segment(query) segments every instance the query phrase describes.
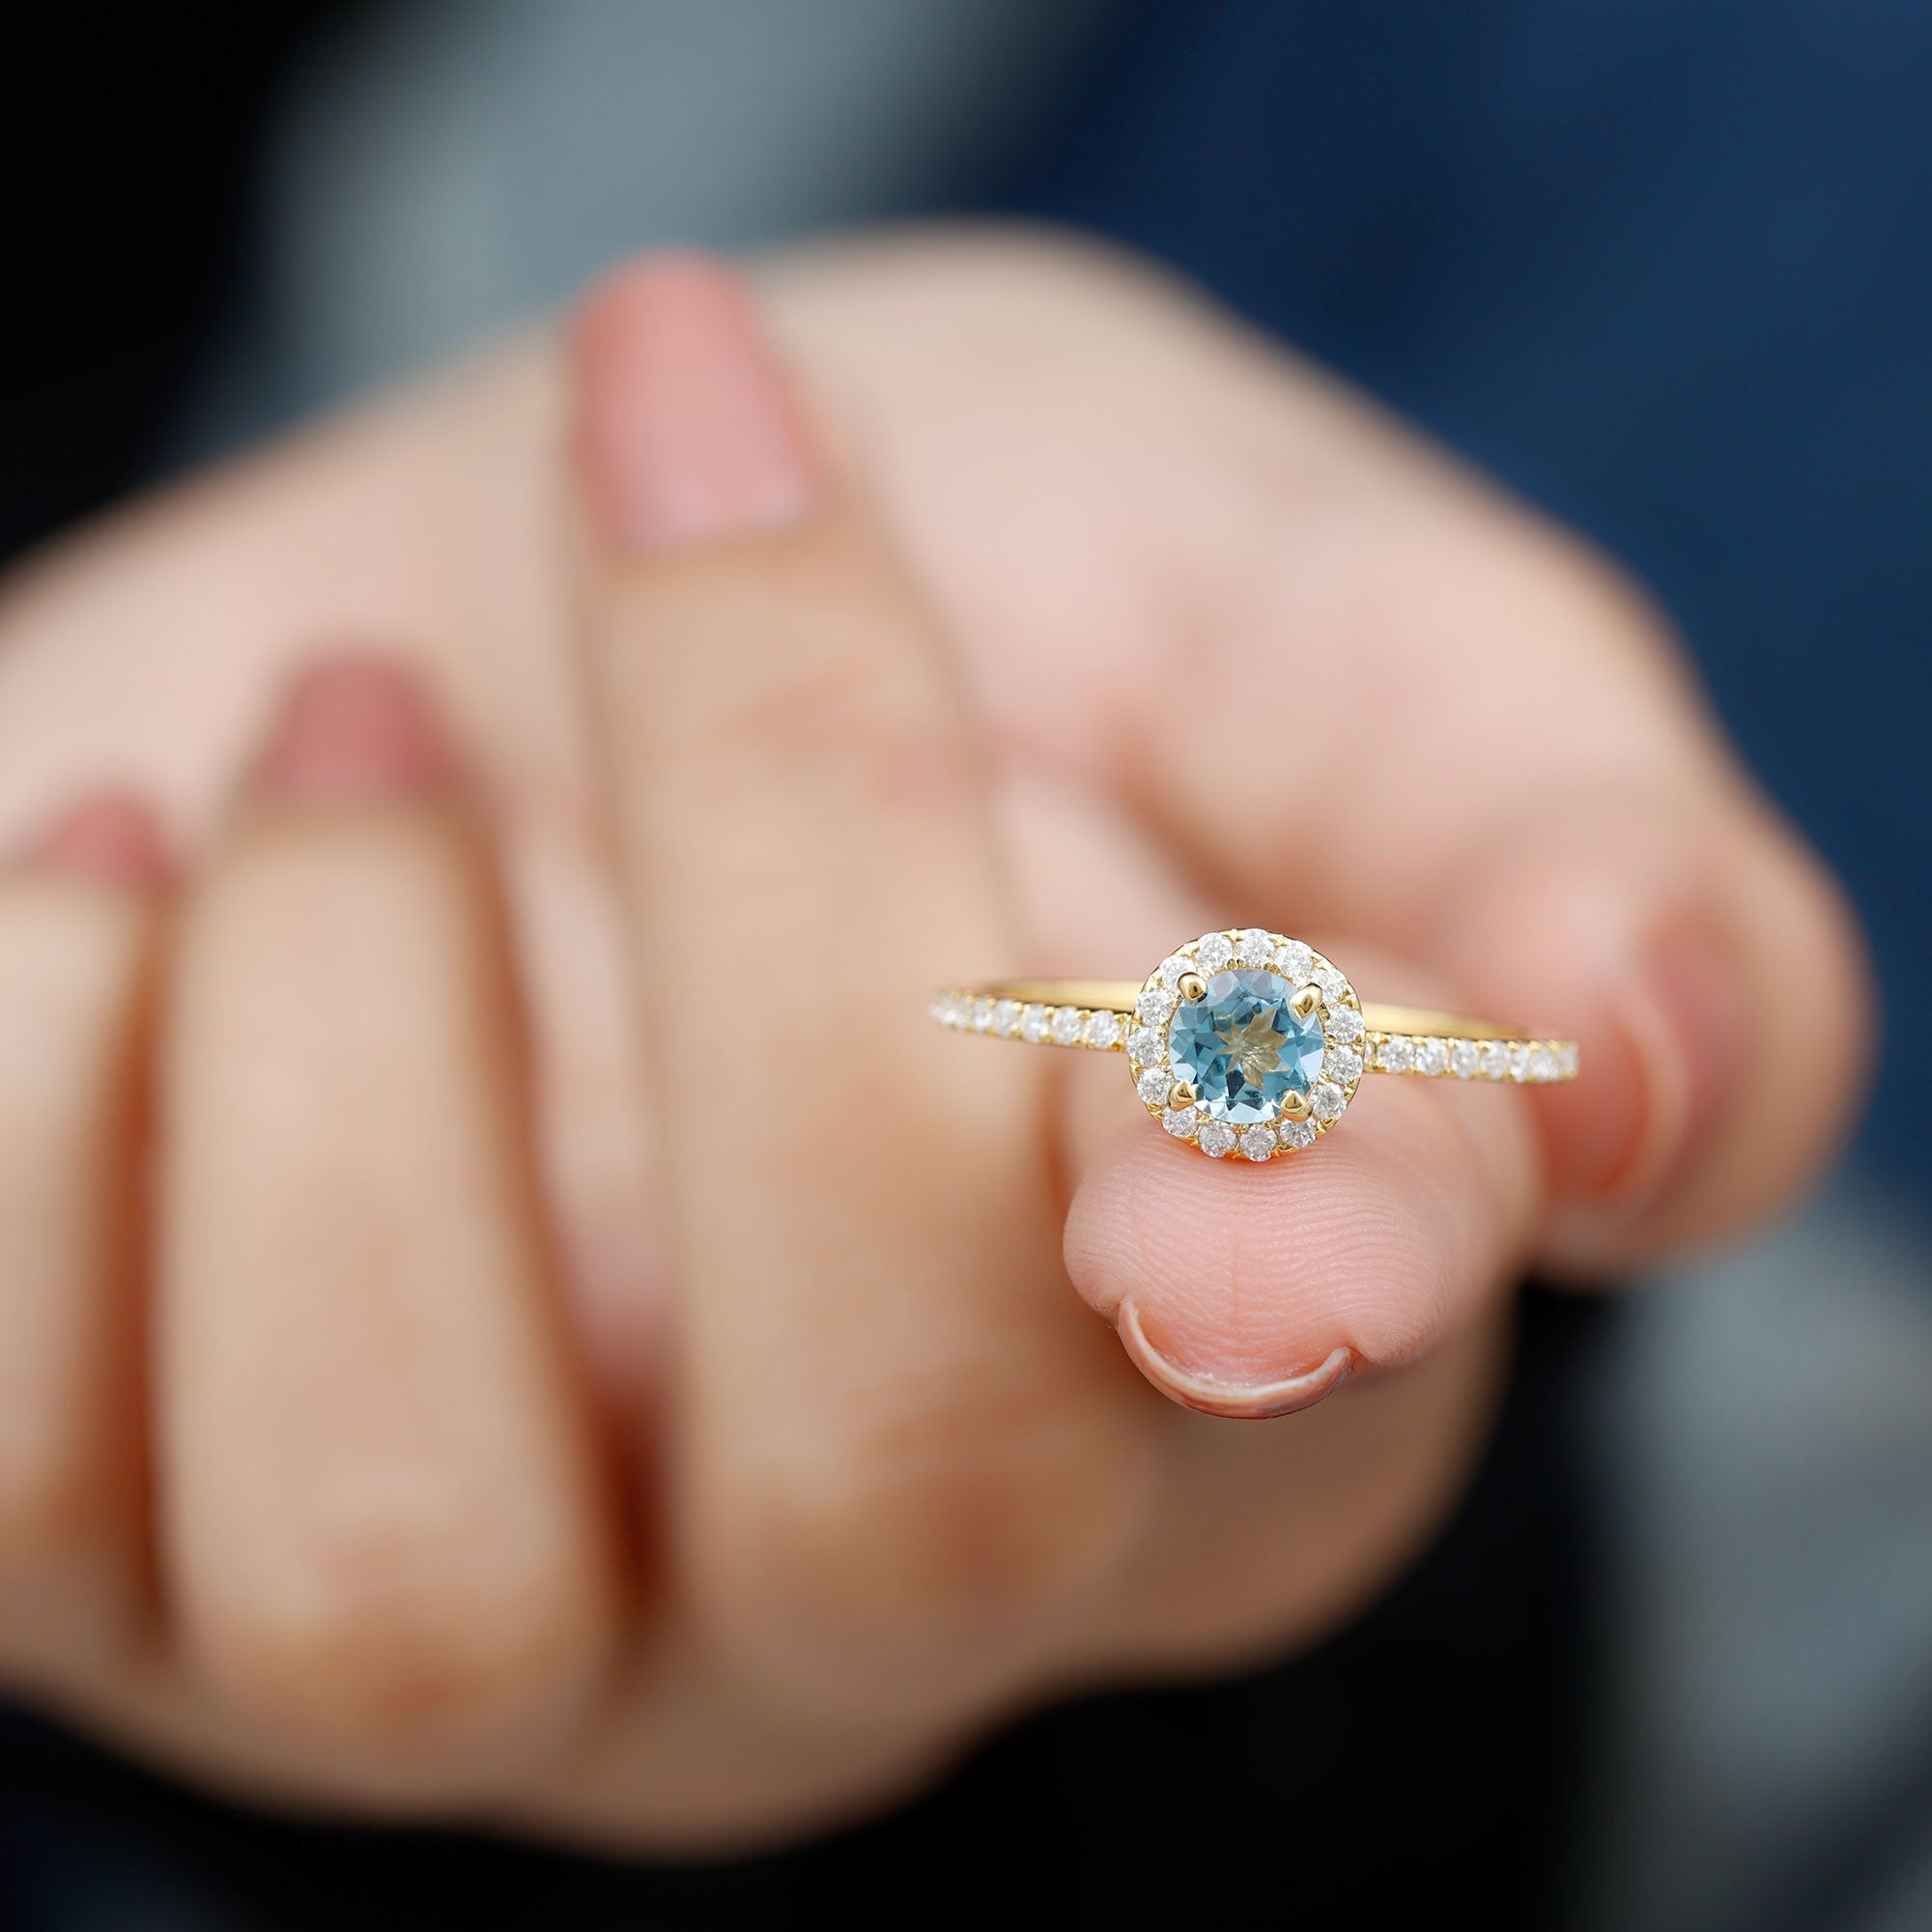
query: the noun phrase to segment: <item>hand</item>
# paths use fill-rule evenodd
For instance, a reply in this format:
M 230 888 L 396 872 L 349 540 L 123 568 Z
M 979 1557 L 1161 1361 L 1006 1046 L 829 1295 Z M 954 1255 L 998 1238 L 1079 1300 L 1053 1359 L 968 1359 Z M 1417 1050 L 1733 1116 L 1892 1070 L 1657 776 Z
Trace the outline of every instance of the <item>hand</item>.
M 1857 1085 L 1863 988 L 1837 903 L 1714 743 L 1648 617 L 1603 570 L 1350 401 L 1121 269 L 1010 243 L 806 264 L 775 285 L 780 318 L 831 422 L 799 431 L 726 293 L 692 270 L 617 282 L 590 309 L 574 360 L 595 505 L 575 584 L 553 354 L 539 350 L 397 402 L 182 494 L 24 577 L 0 618 L 0 809 L 22 827 L 100 769 L 123 769 L 170 806 L 198 875 L 166 943 L 158 1228 L 141 1223 L 135 1095 L 160 911 L 137 836 L 66 827 L 3 894 L 0 1050 L 0 1654 L 22 1685 L 175 1763 L 247 1789 L 662 1844 L 795 1830 L 903 1790 L 1001 1711 L 1086 1681 L 1191 1672 L 1311 1639 L 1371 1596 L 1448 1508 L 1481 1435 L 1515 1275 L 1531 1258 L 1588 1273 L 1748 1223 L 1816 1168 Z M 1012 967 L 1125 973 L 1223 917 L 1309 931 L 1378 993 L 1453 995 L 1578 1035 L 1590 1078 L 1571 1094 L 1375 1082 L 1318 1157 L 1231 1173 L 1151 1135 L 1111 1060 L 1007 1053 L 925 1027 L 931 983 Z M 312 680 L 227 810 L 266 691 L 331 638 L 418 649 L 478 762 L 473 781 L 405 683 L 367 668 Z M 1158 1402 L 1065 1288 L 1057 1224 L 1070 1193 L 1065 1266 L 1101 1315 L 1134 1304 L 1148 1376 L 1180 1400 L 1267 1411 L 1322 1390 L 1294 1380 L 1345 1350 L 1355 1381 L 1293 1420 L 1227 1424 Z M 1764 1055 L 1796 984 L 1808 1004 L 1806 1106 Z M 708 471 L 707 393 L 757 461 Z M 575 710 L 575 611 L 597 751 Z M 508 909 L 493 897 L 484 822 L 505 855 Z M 129 1391 L 153 1384 L 152 1475 Z M 131 1311 L 152 1289 L 148 1364 Z

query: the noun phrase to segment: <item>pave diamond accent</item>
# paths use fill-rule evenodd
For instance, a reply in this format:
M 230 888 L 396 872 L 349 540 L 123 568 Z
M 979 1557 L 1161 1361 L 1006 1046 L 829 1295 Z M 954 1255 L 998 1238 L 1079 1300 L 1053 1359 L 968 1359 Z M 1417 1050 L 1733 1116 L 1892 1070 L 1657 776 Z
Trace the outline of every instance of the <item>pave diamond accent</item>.
M 1083 1031 L 1084 1044 L 1098 1050 L 1111 1050 L 1120 1042 L 1123 1029 L 1121 1017 L 1111 1011 L 1097 1010 L 1088 1014 Z
M 1483 1077 L 1492 1080 L 1500 1080 L 1507 1077 L 1509 1069 L 1509 1047 L 1506 1041 L 1491 1040 L 1482 1045 L 1480 1055 L 1480 1066 Z
M 1177 989 L 1179 979 L 1194 969 L 1192 961 L 1178 952 L 1170 956 L 1163 961 L 1156 977 L 1162 986 L 1171 991 Z
M 1155 988 L 1143 991 L 1139 996 L 1136 1005 L 1136 1016 L 1149 1027 L 1164 1026 L 1176 1007 L 1176 996 L 1171 992 Z
M 1466 1079 L 1476 1076 L 1479 1068 L 1480 1048 L 1473 1040 L 1457 1040 L 1451 1044 L 1449 1055 L 1449 1065 L 1451 1072 L 1456 1078 Z
M 1054 1009 L 1050 1025 L 1050 1037 L 1056 1044 L 1070 1045 L 1077 1043 L 1081 1037 L 1083 1026 L 1082 1014 L 1078 1009 L 1065 1007 Z
M 1297 985 L 1306 980 L 1311 970 L 1314 956 L 1311 949 L 1304 943 L 1297 941 L 1288 941 L 1276 948 L 1269 961 L 1271 969 Z
M 1164 1067 L 1153 1067 L 1141 1074 L 1136 1084 L 1136 1090 L 1143 1102 L 1151 1107 L 1164 1108 L 1173 1084 L 1172 1077 Z
M 1266 1126 L 1257 1125 L 1246 1130 L 1239 1138 L 1239 1151 L 1244 1158 L 1252 1162 L 1264 1162 L 1273 1157 L 1278 1148 L 1273 1130 Z
M 1199 1116 L 1191 1109 L 1166 1110 L 1161 1118 L 1163 1127 L 1170 1134 L 1179 1139 L 1190 1140 L 1194 1138 L 1201 1124 Z
M 1362 1056 L 1351 1048 L 1341 1046 L 1329 1046 L 1323 1060 L 1323 1071 L 1330 1080 L 1346 1085 L 1359 1079 L 1363 1069 Z
M 1233 956 L 1233 945 L 1224 933 L 1214 933 L 1204 936 L 1196 945 L 1196 969 L 1205 977 L 1218 973 L 1229 964 Z
M 1202 1151 L 1215 1158 L 1222 1158 L 1235 1148 L 1236 1138 L 1234 1128 L 1222 1121 L 1208 1120 L 1202 1123 L 1198 1131 L 1197 1144 Z
M 1236 936 L 1235 958 L 1242 967 L 1259 968 L 1268 965 L 1274 947 L 1272 936 L 1263 929 L 1250 928 L 1239 931 Z
M 1321 991 L 1326 1002 L 1341 1002 L 1347 990 L 1347 980 L 1332 967 L 1324 962 L 1312 969 L 1310 977 Z
M 1282 1122 L 1279 1128 L 1279 1139 L 1285 1147 L 1293 1150 L 1303 1150 L 1312 1145 L 1317 1138 L 1319 1130 L 1311 1121 L 1291 1121 Z
M 1378 1065 L 1383 1071 L 1400 1073 L 1407 1071 L 1414 1063 L 1414 1042 L 1406 1037 L 1393 1036 L 1383 1040 L 1378 1053 Z
M 1164 1060 L 1166 1050 L 1164 1035 L 1150 1028 L 1140 1028 L 1130 1035 L 1127 1043 L 1128 1056 L 1137 1064 L 1144 1065 L 1158 1063 Z
M 1023 1039 L 1030 1043 L 1038 1043 L 1046 1039 L 1049 1021 L 1047 1007 L 1037 1004 L 1032 1004 L 1025 1007 L 1022 1016 L 1021 1031 Z
M 1449 1061 L 1449 1043 L 1440 1037 L 1418 1037 L 1415 1046 L 1414 1071 L 1426 1077 L 1438 1077 L 1444 1073 Z
M 1331 1004 L 1326 1009 L 1324 1015 L 1325 1030 L 1329 1038 L 1344 1044 L 1351 1044 L 1360 1038 L 1364 1030 L 1364 1023 L 1358 1010 L 1344 1004 Z

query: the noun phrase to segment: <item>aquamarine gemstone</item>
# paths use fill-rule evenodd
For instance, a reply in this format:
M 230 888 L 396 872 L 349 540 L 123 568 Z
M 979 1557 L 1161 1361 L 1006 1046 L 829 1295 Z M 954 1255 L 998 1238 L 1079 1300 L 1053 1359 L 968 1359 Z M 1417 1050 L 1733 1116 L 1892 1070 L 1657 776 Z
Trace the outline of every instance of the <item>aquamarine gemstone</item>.
M 1229 970 L 1208 979 L 1204 999 L 1179 1005 L 1169 1032 L 1169 1068 L 1176 1078 L 1191 1082 L 1210 1117 L 1238 1125 L 1275 1121 L 1288 1094 L 1308 1093 L 1321 1076 L 1324 1046 L 1320 1009 L 1302 1021 L 1289 1009 L 1295 988 L 1279 975 L 1264 970 Z

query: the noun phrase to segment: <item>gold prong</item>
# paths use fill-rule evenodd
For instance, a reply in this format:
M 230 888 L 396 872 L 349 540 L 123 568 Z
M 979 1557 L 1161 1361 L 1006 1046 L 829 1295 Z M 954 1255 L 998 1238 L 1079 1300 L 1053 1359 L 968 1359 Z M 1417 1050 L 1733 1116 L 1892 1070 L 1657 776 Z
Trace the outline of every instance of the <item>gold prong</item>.
M 1321 1003 L 1321 989 L 1311 982 L 1298 988 L 1289 1003 L 1291 1012 L 1297 1021 L 1305 1021 L 1311 1017 Z
M 1171 1088 L 1168 1102 L 1170 1108 L 1177 1110 L 1191 1108 L 1198 1101 L 1198 1093 L 1193 1084 L 1185 1081 L 1179 1081 Z
M 1206 982 L 1199 974 L 1187 973 L 1179 978 L 1177 988 L 1179 998 L 1184 1002 L 1198 1002 L 1205 998 L 1207 987 Z
M 1293 1121 L 1304 1121 L 1312 1116 L 1313 1110 L 1311 1101 L 1305 1094 L 1291 1093 L 1284 1097 L 1281 1106 L 1281 1113 L 1284 1118 Z

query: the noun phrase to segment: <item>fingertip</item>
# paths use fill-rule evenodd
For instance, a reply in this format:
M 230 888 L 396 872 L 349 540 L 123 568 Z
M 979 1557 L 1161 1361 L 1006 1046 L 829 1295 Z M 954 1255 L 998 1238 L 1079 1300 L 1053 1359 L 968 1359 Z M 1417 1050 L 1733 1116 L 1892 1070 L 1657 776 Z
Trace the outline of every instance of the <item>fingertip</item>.
M 1309 1406 L 1356 1375 L 1416 1360 L 1496 1290 L 1520 1249 L 1534 1196 L 1534 1162 L 1513 1095 L 1499 1088 L 1435 1094 L 1430 1083 L 1385 1081 L 1356 1101 L 1340 1129 L 1314 1148 L 1257 1167 L 1222 1165 L 1142 1132 L 1097 1155 L 1075 1195 L 1065 1233 L 1065 1266 L 1082 1297 L 1117 1326 L 1123 1347 L 1149 1379 L 1178 1402 L 1217 1415 L 1266 1416 Z M 1460 1106 L 1473 1117 L 1459 1124 L 1451 1110 Z
M 393 659 L 368 652 L 343 652 L 313 662 L 291 682 L 252 779 L 257 795 L 273 804 L 294 806 L 349 805 L 434 793 L 452 782 L 458 761 L 425 683 L 412 668 Z
M 81 799 L 58 816 L 28 845 L 22 860 L 31 868 L 69 875 L 142 894 L 158 891 L 167 881 L 170 864 L 156 812 L 146 800 L 128 791 L 105 789 Z
M 637 554 L 786 526 L 807 513 L 819 496 L 818 469 L 784 369 L 742 277 L 724 263 L 700 255 L 674 253 L 644 258 L 611 273 L 581 302 L 570 336 L 580 459 L 587 498 L 607 541 L 619 552 Z

